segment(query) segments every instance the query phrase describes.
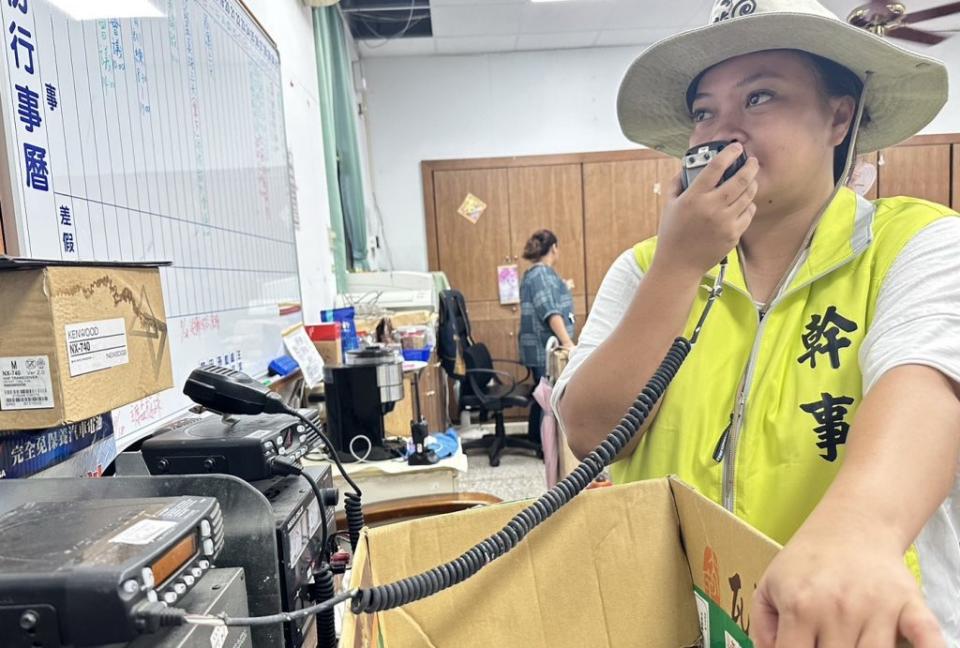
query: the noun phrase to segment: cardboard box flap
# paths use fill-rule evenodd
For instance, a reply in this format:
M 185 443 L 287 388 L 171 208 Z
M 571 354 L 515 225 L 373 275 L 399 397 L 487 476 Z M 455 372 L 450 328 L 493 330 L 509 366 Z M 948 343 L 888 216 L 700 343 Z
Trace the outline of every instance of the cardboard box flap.
M 752 597 L 760 578 L 781 547 L 763 534 L 745 524 L 724 508 L 698 494 L 695 490 L 678 479 L 671 477 L 670 483 L 680 522 L 682 538 L 694 585 L 705 594 L 745 633 L 749 633 L 749 615 Z
M 86 267 L 147 267 L 151 268 L 171 265 L 171 261 L 146 261 L 134 262 L 112 261 L 99 261 L 93 262 L 29 258 L 0 255 L 0 270 L 34 269 L 51 266 Z
M 470 579 L 435 596 L 380 615 L 378 619 L 348 620 L 345 646 L 368 646 L 358 634 L 378 637 L 372 626 L 377 622 L 384 646 L 516 646 L 552 648 L 613 647 L 684 647 L 698 644 L 699 630 L 690 574 L 679 538 L 679 523 L 668 480 L 656 480 L 585 492 L 531 533 L 526 541 Z M 411 576 L 457 556 L 497 530 L 528 503 L 516 502 L 368 530 L 354 566 L 353 586 L 365 586 L 368 573 L 378 585 Z

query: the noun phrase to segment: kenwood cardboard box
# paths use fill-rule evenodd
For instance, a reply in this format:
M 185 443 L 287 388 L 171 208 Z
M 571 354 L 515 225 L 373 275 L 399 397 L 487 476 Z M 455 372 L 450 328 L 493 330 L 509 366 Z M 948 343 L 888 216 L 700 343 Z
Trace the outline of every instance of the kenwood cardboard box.
M 87 419 L 173 386 L 167 329 L 158 264 L 117 264 L 89 265 L 0 257 L 0 431 L 45 428 Z
M 582 494 L 532 532 L 525 541 L 472 578 L 433 597 L 377 615 L 345 615 L 341 648 L 681 648 L 705 645 L 711 648 L 745 648 L 752 645 L 747 637 L 751 599 L 761 575 L 780 547 L 674 478 L 593 490 Z M 365 530 L 355 557 L 350 587 L 367 587 L 407 577 L 456 557 L 497 530 L 526 504 L 517 502 Z

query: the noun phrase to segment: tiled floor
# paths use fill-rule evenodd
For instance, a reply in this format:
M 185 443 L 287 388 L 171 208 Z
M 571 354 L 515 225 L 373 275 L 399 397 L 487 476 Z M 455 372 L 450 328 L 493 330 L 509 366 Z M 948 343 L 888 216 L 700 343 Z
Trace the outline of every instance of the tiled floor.
M 546 489 L 545 470 L 543 461 L 530 454 L 526 454 L 516 451 L 505 453 L 501 456 L 501 464 L 497 467 L 491 467 L 486 454 L 477 451 L 468 457 L 468 471 L 458 478 L 458 487 L 461 492 L 482 492 L 494 495 L 506 501 L 531 498 L 541 495 Z M 484 434 L 493 432 L 493 423 L 481 425 L 475 425 L 459 431 L 463 440 L 477 439 Z M 518 434 L 526 431 L 526 423 L 507 423 L 507 434 Z

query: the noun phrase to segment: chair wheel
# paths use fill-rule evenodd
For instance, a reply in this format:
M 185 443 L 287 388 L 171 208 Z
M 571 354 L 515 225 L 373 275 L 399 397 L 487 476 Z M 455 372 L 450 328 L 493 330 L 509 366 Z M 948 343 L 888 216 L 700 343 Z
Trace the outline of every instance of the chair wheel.
M 498 467 L 500 464 L 500 459 L 498 458 L 491 458 L 489 462 L 490 466 L 493 467 Z

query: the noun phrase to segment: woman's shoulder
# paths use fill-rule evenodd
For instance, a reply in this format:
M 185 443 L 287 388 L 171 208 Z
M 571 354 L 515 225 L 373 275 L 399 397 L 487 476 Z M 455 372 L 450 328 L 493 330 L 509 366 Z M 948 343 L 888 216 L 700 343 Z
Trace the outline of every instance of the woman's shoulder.
M 899 239 L 908 240 L 931 224 L 942 220 L 948 223 L 946 229 L 953 233 L 960 232 L 960 219 L 956 211 L 944 205 L 923 199 L 909 196 L 896 196 L 873 201 L 876 209 L 873 225 L 873 233 L 876 240 Z
M 957 212 L 945 205 L 924 199 L 910 196 L 897 196 L 877 199 L 873 201 L 876 209 L 876 216 L 883 221 L 893 221 L 899 218 L 915 219 L 921 217 L 937 218 L 947 216 L 958 216 Z

